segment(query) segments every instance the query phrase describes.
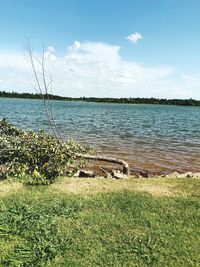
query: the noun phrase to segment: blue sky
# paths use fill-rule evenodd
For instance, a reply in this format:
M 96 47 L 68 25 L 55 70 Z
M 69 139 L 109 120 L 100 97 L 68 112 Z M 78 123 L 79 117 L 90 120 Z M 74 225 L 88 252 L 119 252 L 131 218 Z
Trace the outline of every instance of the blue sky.
M 30 80 L 28 67 L 23 61 L 25 39 L 28 37 L 39 57 L 44 42 L 47 49 L 47 62 L 54 79 L 54 92 L 64 95 L 79 96 L 85 95 L 125 97 L 134 96 L 150 96 L 171 98 L 175 97 L 186 98 L 192 97 L 200 99 L 200 0 L 194 0 L 108 0 L 92 0 L 60 0 L 54 1 L 40 0 L 0 0 L 0 88 L 8 90 L 25 91 L 34 90 L 27 84 Z M 131 42 L 127 37 L 138 32 L 142 38 L 135 42 Z M 19 82 L 14 82 L 15 77 Z M 10 72 L 12 77 L 8 76 Z

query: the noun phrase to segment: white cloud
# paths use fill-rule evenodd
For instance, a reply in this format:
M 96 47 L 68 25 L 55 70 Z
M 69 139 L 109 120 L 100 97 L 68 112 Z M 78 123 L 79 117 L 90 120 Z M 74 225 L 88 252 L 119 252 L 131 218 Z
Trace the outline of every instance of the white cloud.
M 71 53 L 75 53 L 79 50 L 80 46 L 81 45 L 79 41 L 74 41 L 73 45 L 68 47 L 68 52 Z
M 50 60 L 49 59 L 52 61 L 56 61 L 57 59 L 56 54 L 55 56 L 56 51 L 54 47 L 50 46 L 47 48 L 47 50 L 44 54 L 46 60 Z
M 54 47 L 50 46 L 47 48 L 47 51 L 52 52 L 50 53 L 55 53 L 56 51 Z
M 54 48 L 50 46 L 45 53 L 48 69 L 51 73 L 53 80 L 53 93 L 66 96 L 77 96 L 122 97 L 163 97 L 167 98 L 176 97 L 181 97 L 181 87 L 183 91 L 182 97 L 187 97 L 200 98 L 200 93 L 193 87 L 197 88 L 198 83 L 200 87 L 200 78 L 196 78 L 191 81 L 191 77 L 177 75 L 172 68 L 160 66 L 150 67 L 131 61 L 127 61 L 121 58 L 120 53 L 120 47 L 118 46 L 101 43 L 87 42 L 82 43 L 75 41 L 67 50 L 66 54 L 62 56 L 58 56 Z M 33 75 L 29 64 L 24 55 L 17 52 L 0 52 L 0 88 L 11 91 L 14 90 L 24 92 L 30 91 L 34 92 L 32 87 Z M 174 82 L 174 76 L 178 77 Z
M 143 39 L 143 37 L 140 33 L 136 32 L 132 34 L 130 34 L 130 35 L 126 37 L 126 39 L 133 43 L 137 43 L 139 40 Z

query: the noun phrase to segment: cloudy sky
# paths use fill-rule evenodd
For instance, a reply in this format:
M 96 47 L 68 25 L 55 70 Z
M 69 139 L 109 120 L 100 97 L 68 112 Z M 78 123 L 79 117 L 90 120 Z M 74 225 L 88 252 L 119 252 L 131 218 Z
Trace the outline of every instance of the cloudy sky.
M 135 97 L 193 98 L 200 99 L 200 6 L 200 0 L 121 0 L 59 0 L 55 1 L 39 0 L 0 0 L 0 90 L 24 92 L 34 92 L 33 85 L 33 77 L 30 65 L 26 58 L 25 48 L 27 37 L 31 43 L 36 57 L 41 58 L 44 43 L 46 63 L 53 80 L 53 93 L 65 96 Z

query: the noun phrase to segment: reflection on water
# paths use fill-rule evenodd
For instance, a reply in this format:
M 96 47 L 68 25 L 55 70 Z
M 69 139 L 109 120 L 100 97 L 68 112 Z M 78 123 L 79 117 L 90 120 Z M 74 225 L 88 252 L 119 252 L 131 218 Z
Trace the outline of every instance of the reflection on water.
M 200 171 L 200 107 L 194 107 L 167 106 L 145 105 L 105 104 L 74 102 L 53 101 L 53 109 L 57 124 L 63 136 L 67 139 L 74 138 L 80 142 L 88 143 L 96 148 L 98 152 L 102 152 L 106 154 L 122 158 L 128 161 L 132 168 L 163 172 L 176 170 L 181 171 Z M 43 104 L 41 100 L 3 99 L 0 99 L 0 118 L 6 118 L 17 126 L 37 130 L 43 128 L 50 132 L 48 123 L 43 108 Z

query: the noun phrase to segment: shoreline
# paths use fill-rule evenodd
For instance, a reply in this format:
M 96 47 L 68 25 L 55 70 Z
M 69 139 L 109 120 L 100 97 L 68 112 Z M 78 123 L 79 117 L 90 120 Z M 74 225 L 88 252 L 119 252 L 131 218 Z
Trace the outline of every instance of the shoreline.
M 173 178 L 171 177 L 179 178 L 200 178 L 200 171 L 189 171 L 191 170 L 181 171 L 181 172 L 177 170 L 167 171 L 151 171 L 144 169 L 130 168 L 130 176 L 128 177 L 135 178 Z M 95 174 L 95 178 L 102 177 L 106 178 L 111 176 L 109 175 L 104 174 L 106 173 L 110 174 L 112 171 L 116 171 L 122 173 L 122 171 L 120 167 L 116 165 L 117 164 L 108 166 L 99 163 L 95 165 L 94 165 L 90 162 L 82 169 L 85 171 L 93 172 Z M 75 178 L 78 175 L 76 174 Z
M 88 162 L 84 168 L 80 168 L 73 176 L 72 174 L 72 178 L 76 178 L 79 177 L 79 173 L 82 171 L 92 173 L 95 175 L 87 178 L 102 178 L 100 177 L 109 178 L 114 178 L 118 179 L 129 178 L 178 178 L 200 178 L 200 171 L 182 171 L 174 170 L 170 172 L 171 171 L 150 171 L 145 169 L 139 168 L 130 168 L 130 175 L 126 177 L 122 175 L 122 177 L 121 178 L 115 177 L 110 174 L 113 172 L 119 172 L 119 177 L 122 173 L 121 167 L 118 166 L 120 165 L 105 163 L 104 165 L 98 162 L 96 163 L 98 164 L 94 164 L 90 163 L 94 160 L 90 160 L 92 161 L 88 161 Z M 6 174 L 7 170 L 6 165 L 4 164 L 0 164 L 0 174 Z M 0 180 L 5 180 L 3 179 L 5 178 L 1 179 L 1 175 L 0 176 Z M 66 174 L 62 176 L 66 176 Z

